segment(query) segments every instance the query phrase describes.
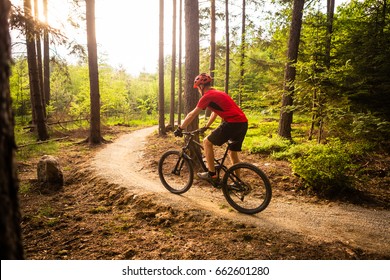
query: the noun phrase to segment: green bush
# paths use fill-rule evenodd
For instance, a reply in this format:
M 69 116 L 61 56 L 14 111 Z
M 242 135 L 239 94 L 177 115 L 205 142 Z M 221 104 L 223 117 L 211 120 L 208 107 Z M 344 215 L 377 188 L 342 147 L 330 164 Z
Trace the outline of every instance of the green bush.
M 338 140 L 334 140 L 325 145 L 315 145 L 310 147 L 305 154 L 300 157 L 291 160 L 293 172 L 303 179 L 304 186 L 320 195 L 329 196 L 334 195 L 351 186 L 352 181 L 351 176 L 349 176 L 350 171 L 353 167 L 352 160 L 352 155 L 349 149 Z

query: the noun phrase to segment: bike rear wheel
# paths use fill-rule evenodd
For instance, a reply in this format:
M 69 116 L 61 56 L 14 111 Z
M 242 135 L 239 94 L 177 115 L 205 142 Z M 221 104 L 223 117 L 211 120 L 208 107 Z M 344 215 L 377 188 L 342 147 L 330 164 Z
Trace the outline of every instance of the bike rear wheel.
M 238 211 L 247 214 L 254 214 L 264 210 L 270 202 L 272 195 L 272 191 L 270 182 L 266 175 L 257 167 L 252 164 L 246 163 L 238 163 L 228 169 L 223 179 L 223 188 L 222 186 L 223 193 L 226 199 L 231 206 Z
M 191 161 L 183 156 L 181 152 L 177 151 L 169 151 L 164 153 L 159 161 L 158 167 L 158 171 L 160 179 L 164 187 L 171 192 L 177 194 L 181 194 L 189 190 L 192 185 L 193 181 L 194 174 L 192 165 Z

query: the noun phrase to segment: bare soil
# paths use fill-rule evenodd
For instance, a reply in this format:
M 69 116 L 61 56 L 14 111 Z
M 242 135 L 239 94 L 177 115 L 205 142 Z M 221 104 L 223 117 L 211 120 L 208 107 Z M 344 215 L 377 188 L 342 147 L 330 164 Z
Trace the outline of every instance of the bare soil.
M 119 137 L 111 143 L 95 147 L 78 144 L 69 146 L 57 156 L 63 169 L 66 182 L 61 191 L 45 191 L 36 184 L 36 166 L 39 158 L 18 164 L 21 183 L 20 202 L 25 255 L 26 259 L 48 259 L 52 260 L 73 259 L 107 260 L 112 259 L 259 259 L 390 259 L 389 162 L 388 156 L 371 159 L 372 168 L 364 178 L 365 182 L 358 191 L 347 192 L 333 200 L 319 198 L 298 188 L 299 182 L 292 174 L 288 162 L 275 161 L 265 157 L 243 153 L 242 159 L 256 164 L 265 171 L 271 181 L 273 189 L 273 198 L 267 209 L 255 215 L 244 215 L 233 210 L 224 199 L 221 191 L 196 180 L 191 190 L 180 196 L 169 193 L 160 183 L 157 172 L 157 163 L 162 153 L 169 149 L 179 149 L 182 140 L 171 137 L 161 138 L 156 135 L 154 127 L 124 134 L 121 130 L 112 129 L 105 132 Z

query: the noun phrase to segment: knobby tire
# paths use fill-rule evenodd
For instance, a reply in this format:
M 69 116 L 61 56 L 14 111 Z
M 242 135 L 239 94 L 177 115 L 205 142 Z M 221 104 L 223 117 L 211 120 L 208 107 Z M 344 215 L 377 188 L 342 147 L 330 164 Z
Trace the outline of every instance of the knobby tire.
M 253 164 L 245 163 L 238 163 L 228 169 L 224 176 L 222 189 L 226 200 L 233 208 L 240 212 L 247 214 L 254 214 L 263 211 L 270 203 L 272 195 L 272 191 L 270 182 L 265 173 Z M 239 176 L 235 175 L 239 173 Z
M 194 173 L 192 163 L 188 158 L 184 157 L 180 151 L 172 151 L 174 150 L 165 152 L 159 161 L 158 166 L 158 171 L 160 179 L 164 187 L 169 191 L 176 194 L 181 194 L 187 192 L 193 184 Z

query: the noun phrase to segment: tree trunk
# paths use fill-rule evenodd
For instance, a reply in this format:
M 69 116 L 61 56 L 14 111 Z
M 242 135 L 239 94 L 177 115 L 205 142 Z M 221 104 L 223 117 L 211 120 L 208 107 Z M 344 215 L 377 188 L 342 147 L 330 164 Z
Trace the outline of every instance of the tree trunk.
M 199 99 L 199 95 L 196 89 L 193 88 L 193 82 L 195 78 L 199 73 L 199 5 L 198 0 L 185 0 L 185 36 L 186 40 L 185 45 L 185 94 L 185 113 L 187 114 L 195 108 Z M 199 120 L 197 116 L 196 118 L 187 128 L 187 130 L 193 130 L 198 128 L 198 122 Z
M 318 122 L 317 119 L 318 114 L 317 109 L 317 91 L 316 87 L 313 91 L 312 102 L 312 116 L 311 125 L 309 133 L 308 140 L 312 140 L 312 139 L 314 132 L 315 124 Z
M 36 30 L 35 33 L 36 51 L 37 55 L 38 75 L 41 92 L 42 106 L 43 112 L 46 119 L 46 103 L 44 94 L 43 75 L 42 53 L 40 30 Z M 34 17 L 35 21 L 39 21 L 39 17 L 38 0 L 34 0 Z
M 229 82 L 230 62 L 230 42 L 229 23 L 229 1 L 227 0 L 225 0 L 225 19 L 226 25 L 225 23 L 226 45 L 225 64 L 225 91 L 228 95 L 229 87 Z
M 209 69 L 210 75 L 213 79 L 212 83 L 213 85 L 214 79 L 215 64 L 216 56 L 216 11 L 215 0 L 211 0 L 211 10 L 210 8 L 211 14 L 211 25 L 210 44 L 210 67 Z
M 327 0 L 327 33 L 326 37 L 325 54 L 325 65 L 329 70 L 330 66 L 331 57 L 330 55 L 331 45 L 331 41 L 333 30 L 334 9 L 335 7 L 335 0 Z
M 242 99 L 244 83 L 244 75 L 245 73 L 244 66 L 246 43 L 246 34 L 245 36 L 246 30 L 245 26 L 246 22 L 246 0 L 242 0 L 242 25 L 241 44 L 241 52 L 240 71 L 240 83 L 239 88 L 238 105 L 241 106 L 242 104 Z
M 210 59 L 209 72 L 212 79 L 211 85 L 213 86 L 214 84 L 214 73 L 215 69 L 216 49 L 216 11 L 215 0 L 211 0 L 210 15 L 211 24 L 210 33 Z M 209 117 L 211 114 L 211 110 L 207 108 L 206 111 L 206 117 Z
M 182 124 L 181 123 L 182 105 L 182 94 L 183 90 L 182 75 L 182 33 L 183 35 L 182 26 L 183 5 L 183 0 L 178 0 L 180 1 L 179 16 L 179 60 L 178 69 L 179 73 L 178 74 L 179 85 L 178 94 L 178 125 Z
M 312 102 L 312 120 L 308 139 L 312 140 L 314 133 L 315 126 L 319 126 L 318 127 L 317 143 L 321 143 L 322 139 L 322 135 L 323 121 L 321 112 L 322 112 L 321 92 L 316 88 L 313 93 Z M 331 41 L 333 30 L 333 20 L 334 16 L 335 0 L 327 0 L 327 28 L 325 44 L 324 64 L 329 71 L 331 60 Z M 317 55 L 315 55 L 314 73 L 318 73 L 318 69 L 317 65 L 318 59 Z
M 159 135 L 162 136 L 166 134 L 165 124 L 164 109 L 164 0 L 160 0 L 159 3 L 159 90 L 158 94 L 159 96 L 158 100 L 159 100 L 158 104 L 159 118 Z
M 0 260 L 20 259 L 24 258 L 20 226 L 21 220 L 21 216 L 19 211 L 17 171 L 15 157 L 16 146 L 15 142 L 13 122 L 11 110 L 11 101 L 9 85 L 9 79 L 11 72 L 11 46 L 8 21 L 8 17 L 10 9 L 10 2 L 7 0 L 0 0 L 0 109 L 0 182 Z
M 32 98 L 32 102 L 38 134 L 38 140 L 44 141 L 48 139 L 49 137 L 47 129 L 45 122 L 45 117 L 43 108 L 41 90 L 39 78 L 39 73 L 37 61 L 36 49 L 34 37 L 34 29 L 30 20 L 26 20 L 26 33 L 27 55 L 28 64 L 30 80 L 30 90 Z M 32 14 L 31 11 L 31 4 L 30 0 L 24 0 L 24 4 L 25 14 L 27 18 L 31 18 Z
M 172 25 L 172 58 L 171 79 L 171 87 L 170 118 L 170 124 L 173 130 L 174 126 L 174 122 L 175 106 L 175 88 L 176 68 L 176 0 L 173 0 L 173 15 L 172 20 L 173 24 Z
M 86 15 L 87 35 L 88 57 L 89 70 L 90 90 L 90 125 L 89 144 L 101 144 L 103 140 L 101 134 L 100 109 L 100 102 L 99 79 L 98 67 L 97 48 L 96 38 L 95 23 L 95 0 L 86 0 Z
M 296 63 L 298 58 L 298 54 L 300 35 L 302 23 L 302 16 L 303 12 L 304 0 L 294 0 L 292 20 L 289 39 L 288 48 L 287 61 L 285 70 L 284 87 L 284 91 L 282 99 L 282 105 L 281 109 L 278 133 L 280 136 L 291 140 L 291 127 L 293 116 L 293 112 L 291 107 L 293 104 L 293 97 L 295 89 L 294 85 L 295 81 L 296 73 Z
M 44 58 L 43 85 L 43 92 L 46 105 L 50 105 L 50 59 L 49 40 L 49 36 L 48 31 L 46 28 L 44 31 L 43 47 L 44 51 Z M 43 0 L 43 7 L 44 11 L 45 23 L 48 24 L 48 0 Z

